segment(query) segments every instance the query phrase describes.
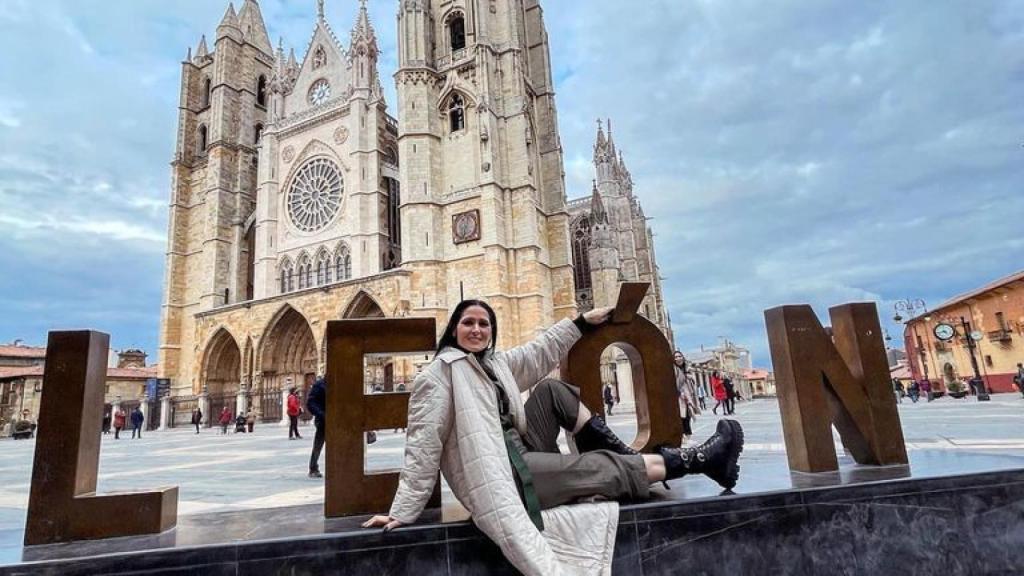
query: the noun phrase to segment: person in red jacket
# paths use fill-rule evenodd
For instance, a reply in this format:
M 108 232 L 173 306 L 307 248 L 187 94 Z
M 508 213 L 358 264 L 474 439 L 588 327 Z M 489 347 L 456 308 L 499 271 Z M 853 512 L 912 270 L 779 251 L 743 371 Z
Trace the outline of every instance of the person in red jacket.
M 222 430 L 222 434 L 227 434 L 227 428 L 233 420 L 232 414 L 228 407 L 224 406 L 219 417 L 218 421 L 221 426 Z
M 121 430 L 125 427 L 126 421 L 126 415 L 124 411 L 119 407 L 114 414 L 113 421 L 114 422 L 115 434 L 114 438 L 119 440 L 119 434 Z
M 728 395 L 722 379 L 717 371 L 713 371 L 711 378 L 711 382 L 712 392 L 715 399 L 716 403 L 712 410 L 713 414 L 717 414 L 717 410 L 720 406 L 723 407 L 723 413 L 726 413 L 725 402 L 728 397 Z
M 289 394 L 287 400 L 287 414 L 289 418 L 289 439 L 300 439 L 303 437 L 299 434 L 298 425 L 298 419 L 302 411 L 301 404 L 297 392 L 297 388 L 293 387 L 289 389 Z

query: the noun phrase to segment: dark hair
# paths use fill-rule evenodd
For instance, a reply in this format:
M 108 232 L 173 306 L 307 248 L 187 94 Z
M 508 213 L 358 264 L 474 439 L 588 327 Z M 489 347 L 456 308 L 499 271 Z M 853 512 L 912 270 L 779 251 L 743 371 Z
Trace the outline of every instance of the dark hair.
M 456 329 L 466 309 L 472 306 L 478 306 L 482 308 L 487 312 L 490 321 L 492 334 L 488 349 L 494 350 L 497 337 L 497 326 L 496 315 L 493 309 L 485 302 L 481 300 L 462 300 L 455 308 L 452 313 L 438 344 L 436 352 L 439 353 L 446 347 L 454 347 L 459 348 L 457 342 Z

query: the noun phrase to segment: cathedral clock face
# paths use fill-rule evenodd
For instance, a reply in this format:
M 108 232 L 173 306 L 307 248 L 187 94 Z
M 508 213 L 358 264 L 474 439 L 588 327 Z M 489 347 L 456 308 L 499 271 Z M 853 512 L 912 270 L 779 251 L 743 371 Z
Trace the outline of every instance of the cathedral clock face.
M 453 242 L 457 244 L 477 240 L 480 238 L 480 223 L 479 210 L 471 210 L 453 216 Z
M 332 160 L 323 157 L 310 160 L 301 166 L 293 178 L 287 192 L 287 213 L 293 225 L 301 231 L 311 233 L 323 230 L 334 218 L 340 210 L 344 188 L 344 181 L 340 170 Z
M 321 79 L 314 83 L 309 92 L 309 99 L 310 103 L 316 106 L 320 105 L 327 101 L 331 94 L 331 87 L 328 81 L 324 79 Z

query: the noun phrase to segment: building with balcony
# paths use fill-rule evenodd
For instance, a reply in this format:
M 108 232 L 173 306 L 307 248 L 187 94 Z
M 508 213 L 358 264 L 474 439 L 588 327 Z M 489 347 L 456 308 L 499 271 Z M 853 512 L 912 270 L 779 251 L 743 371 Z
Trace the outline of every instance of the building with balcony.
M 1017 363 L 1024 362 L 1024 347 L 1021 342 L 1024 329 L 1024 271 L 1020 271 L 948 300 L 932 310 L 911 319 L 906 324 L 904 338 L 912 375 L 916 379 L 927 379 L 944 387 L 954 381 L 970 379 L 974 374 L 972 363 L 972 351 L 979 373 L 990 391 L 998 392 L 1016 391 L 1012 380 L 1017 371 Z M 954 327 L 955 334 L 946 341 L 936 337 L 935 328 L 944 323 Z

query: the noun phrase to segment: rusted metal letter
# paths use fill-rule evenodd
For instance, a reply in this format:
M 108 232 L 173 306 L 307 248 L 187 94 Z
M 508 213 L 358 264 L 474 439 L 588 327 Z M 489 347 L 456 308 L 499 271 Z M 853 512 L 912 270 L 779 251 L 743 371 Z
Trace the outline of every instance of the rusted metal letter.
M 367 474 L 365 470 L 365 431 L 402 428 L 407 424 L 409 392 L 365 395 L 363 361 L 366 354 L 400 353 L 433 351 L 435 345 L 436 324 L 434 318 L 403 318 L 399 319 L 367 319 L 330 321 L 327 327 L 327 348 L 326 377 L 328 382 L 326 416 L 326 472 L 325 517 L 335 517 L 379 512 L 388 509 L 397 489 L 399 474 L 395 472 Z M 440 484 L 439 480 L 427 507 L 441 507 Z
M 145 534 L 159 533 L 176 526 L 178 487 L 161 488 L 156 491 L 96 495 L 109 338 L 106 334 L 88 331 L 66 331 L 49 333 L 24 543 L 34 545 Z
M 908 460 L 901 426 L 892 388 L 876 306 L 872 303 L 856 303 L 830 308 L 833 338 L 829 338 L 809 305 L 784 306 L 766 310 L 765 315 L 790 469 L 804 472 L 837 471 L 838 463 L 830 426 L 834 424 L 846 449 L 857 463 L 875 465 L 907 464 Z
M 636 437 L 632 444 L 635 449 L 650 452 L 660 445 L 680 446 L 682 436 L 682 426 L 673 370 L 671 346 L 659 328 L 637 312 L 650 283 L 622 283 L 617 303 L 610 322 L 585 335 L 573 346 L 561 368 L 562 379 L 580 387 L 582 400 L 592 413 L 603 414 L 602 385 L 600 370 L 601 355 L 608 346 L 615 345 L 627 355 L 631 366 L 638 424 Z

